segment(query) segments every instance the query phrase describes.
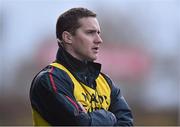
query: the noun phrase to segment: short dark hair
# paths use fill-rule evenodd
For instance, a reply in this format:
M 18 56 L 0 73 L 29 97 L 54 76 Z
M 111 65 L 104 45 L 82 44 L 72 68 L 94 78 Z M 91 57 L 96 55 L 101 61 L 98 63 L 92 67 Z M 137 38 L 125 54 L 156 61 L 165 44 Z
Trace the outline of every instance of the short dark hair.
M 61 42 L 62 40 L 62 33 L 65 31 L 67 31 L 74 35 L 76 30 L 77 29 L 81 26 L 80 25 L 78 21 L 80 18 L 89 17 L 96 17 L 96 14 L 95 13 L 91 11 L 86 8 L 82 8 L 80 7 L 78 8 L 72 8 L 68 10 L 59 16 L 58 21 L 57 19 L 56 30 L 56 36 Z

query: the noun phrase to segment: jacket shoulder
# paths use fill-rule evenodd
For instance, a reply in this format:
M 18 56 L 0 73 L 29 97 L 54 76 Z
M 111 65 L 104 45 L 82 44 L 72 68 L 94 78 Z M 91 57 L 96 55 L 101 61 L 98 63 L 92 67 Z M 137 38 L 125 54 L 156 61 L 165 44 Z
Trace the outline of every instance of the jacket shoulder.
M 121 91 L 120 86 L 115 84 L 113 81 L 107 74 L 101 73 L 105 79 L 108 83 L 111 89 L 111 97 L 113 98 L 117 96 L 119 94 L 121 97 Z
M 100 74 L 103 76 L 111 88 L 112 88 L 113 83 L 111 79 L 108 75 L 101 72 Z
M 48 65 L 48 66 L 41 70 L 34 78 L 31 85 L 31 89 L 34 89 L 38 87 L 43 87 L 51 91 L 55 88 L 52 87 L 56 87 L 57 90 L 60 90 L 60 88 L 67 89 L 70 91 L 73 91 L 73 84 L 68 74 L 64 71 L 52 66 Z

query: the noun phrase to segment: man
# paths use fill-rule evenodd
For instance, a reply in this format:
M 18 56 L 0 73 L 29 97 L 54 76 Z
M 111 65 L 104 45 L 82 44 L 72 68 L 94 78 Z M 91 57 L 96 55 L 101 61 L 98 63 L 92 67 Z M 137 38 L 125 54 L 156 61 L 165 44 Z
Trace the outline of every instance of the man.
M 123 97 L 120 92 L 120 89 L 115 86 L 109 77 L 104 74 L 100 72 L 101 64 L 93 62 L 97 57 L 102 40 L 100 36 L 100 27 L 96 17 L 95 13 L 85 8 L 72 8 L 64 13 L 58 18 L 56 26 L 56 33 L 59 47 L 56 58 L 55 62 L 49 65 L 38 73 L 35 77 L 32 83 L 30 91 L 30 98 L 33 111 L 33 117 L 35 125 L 68 125 L 91 126 L 101 126 L 105 125 L 110 126 L 116 125 L 123 126 L 133 126 L 133 121 L 131 111 L 128 105 Z

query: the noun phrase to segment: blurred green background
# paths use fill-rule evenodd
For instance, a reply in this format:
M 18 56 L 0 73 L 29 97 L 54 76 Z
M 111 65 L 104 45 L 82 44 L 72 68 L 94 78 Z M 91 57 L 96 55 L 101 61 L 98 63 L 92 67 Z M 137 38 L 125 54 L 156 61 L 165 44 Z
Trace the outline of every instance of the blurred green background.
M 180 56 L 179 52 L 180 48 L 180 28 L 180 0 L 90 0 L 5 0 L 0 0 L 0 88 L 0 125 L 32 125 L 31 108 L 29 98 L 29 92 L 30 84 L 34 76 L 37 72 L 55 59 L 57 47 L 55 32 L 56 21 L 59 15 L 66 10 L 72 7 L 86 7 L 96 12 L 101 26 L 103 42 L 98 61 L 102 63 L 103 72 L 108 74 L 121 89 L 124 96 L 132 109 L 134 116 L 135 126 L 142 126 L 152 125 L 161 126 L 180 126 L 180 93 L 179 74 Z

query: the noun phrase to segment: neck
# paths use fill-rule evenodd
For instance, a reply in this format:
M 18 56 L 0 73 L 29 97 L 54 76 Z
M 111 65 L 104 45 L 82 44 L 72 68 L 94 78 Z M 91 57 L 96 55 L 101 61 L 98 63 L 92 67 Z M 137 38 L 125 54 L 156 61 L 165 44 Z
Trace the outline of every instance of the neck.
M 86 64 L 89 62 L 93 62 L 93 61 L 83 57 L 83 56 L 78 55 L 80 56 L 78 56 L 71 47 L 65 46 L 67 47 L 62 47 L 66 52 L 76 59 Z
M 66 65 L 70 66 L 70 68 L 78 70 L 81 69 L 79 70 L 83 69 L 87 66 L 88 62 L 89 61 L 87 61 L 80 60 L 72 55 L 66 50 L 65 51 L 64 47 L 60 46 L 62 47 L 59 47 L 58 52 L 56 57 L 59 62 L 60 60 L 60 63 L 62 63 Z
M 66 67 L 72 72 L 75 73 L 75 72 L 82 73 L 86 73 L 88 70 L 88 73 L 92 73 L 92 75 L 94 75 L 98 76 L 99 72 L 100 74 L 101 64 L 93 62 L 87 61 L 88 60 L 81 61 L 78 59 L 77 59 L 67 52 L 63 47 L 59 47 L 56 58 L 56 62 L 58 62 L 65 66 Z

